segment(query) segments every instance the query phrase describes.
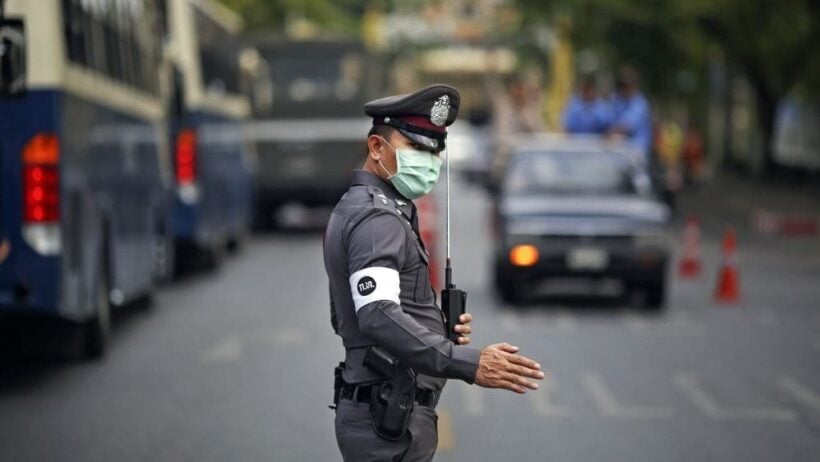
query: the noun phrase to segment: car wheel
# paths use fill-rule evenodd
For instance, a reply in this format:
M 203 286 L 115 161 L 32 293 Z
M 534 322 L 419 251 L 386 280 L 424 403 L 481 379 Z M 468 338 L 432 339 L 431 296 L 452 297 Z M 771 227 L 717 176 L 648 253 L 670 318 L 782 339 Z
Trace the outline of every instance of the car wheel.
M 496 269 L 495 284 L 496 292 L 502 302 L 511 304 L 515 304 L 519 302 L 520 298 L 516 290 L 516 287 L 513 281 L 508 277 L 502 274 L 502 269 L 497 267 Z
M 166 223 L 158 229 L 155 233 L 153 241 L 153 259 L 155 279 L 158 283 L 163 284 L 170 282 L 173 278 L 175 274 L 175 248 L 173 239 Z
M 228 254 L 233 255 L 237 254 L 241 252 L 245 244 L 247 239 L 247 235 L 245 231 L 241 230 L 238 230 L 230 236 L 227 241 L 226 246 L 226 250 Z
M 200 257 L 201 267 L 208 272 L 214 272 L 218 270 L 224 258 L 227 247 L 227 243 L 217 243 L 208 248 L 200 249 Z
M 278 227 L 278 222 L 277 218 L 278 212 L 278 206 L 269 205 L 271 206 L 258 206 L 254 219 L 254 229 L 259 232 L 266 232 L 275 231 Z
M 646 298 L 645 303 L 646 308 L 654 311 L 663 309 L 665 303 L 666 291 L 666 286 L 665 281 L 661 280 L 661 281 L 647 285 L 645 289 Z
M 111 323 L 111 308 L 109 299 L 107 277 L 101 269 L 97 284 L 97 288 L 95 300 L 95 314 L 93 318 L 85 322 L 82 326 L 82 339 L 83 357 L 87 359 L 98 359 L 104 356 L 108 343 L 110 335 Z

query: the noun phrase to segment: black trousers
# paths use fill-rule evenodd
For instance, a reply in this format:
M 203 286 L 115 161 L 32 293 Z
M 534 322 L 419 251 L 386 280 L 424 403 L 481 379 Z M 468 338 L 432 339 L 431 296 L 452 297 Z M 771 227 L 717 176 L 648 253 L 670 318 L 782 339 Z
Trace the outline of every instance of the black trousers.
M 416 405 L 407 434 L 400 440 L 392 441 L 381 438 L 374 431 L 370 421 L 368 404 L 342 399 L 338 404 L 336 411 L 335 426 L 337 442 L 343 458 L 347 462 L 425 462 L 433 460 L 438 443 L 437 414 L 433 408 Z

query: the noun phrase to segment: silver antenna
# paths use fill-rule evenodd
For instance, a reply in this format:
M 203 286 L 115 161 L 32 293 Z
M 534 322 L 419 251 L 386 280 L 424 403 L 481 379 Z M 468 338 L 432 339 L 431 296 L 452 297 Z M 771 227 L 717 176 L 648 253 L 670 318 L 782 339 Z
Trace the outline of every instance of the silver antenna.
M 450 211 L 450 163 L 449 152 L 445 144 L 444 154 L 445 152 L 446 188 L 446 198 L 445 207 L 446 211 L 445 234 L 446 261 L 445 274 L 445 288 L 452 288 L 451 247 Z

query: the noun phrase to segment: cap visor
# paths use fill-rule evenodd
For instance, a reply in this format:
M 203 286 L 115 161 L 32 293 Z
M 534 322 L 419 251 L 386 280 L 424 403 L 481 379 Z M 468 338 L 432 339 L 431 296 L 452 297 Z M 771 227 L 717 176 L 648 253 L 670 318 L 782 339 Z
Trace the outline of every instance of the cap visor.
M 440 152 L 444 147 L 444 141 L 440 141 L 435 139 L 401 129 L 397 129 L 402 135 L 427 150 L 434 152 Z

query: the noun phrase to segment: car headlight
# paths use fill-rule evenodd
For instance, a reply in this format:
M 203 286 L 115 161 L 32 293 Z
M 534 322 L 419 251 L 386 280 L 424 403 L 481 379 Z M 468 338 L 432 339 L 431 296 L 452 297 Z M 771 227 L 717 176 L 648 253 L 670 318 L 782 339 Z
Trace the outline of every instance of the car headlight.
M 657 231 L 659 232 L 647 232 L 636 235 L 634 238 L 635 245 L 640 248 L 653 247 L 666 248 L 668 244 L 668 238 L 665 233 Z

